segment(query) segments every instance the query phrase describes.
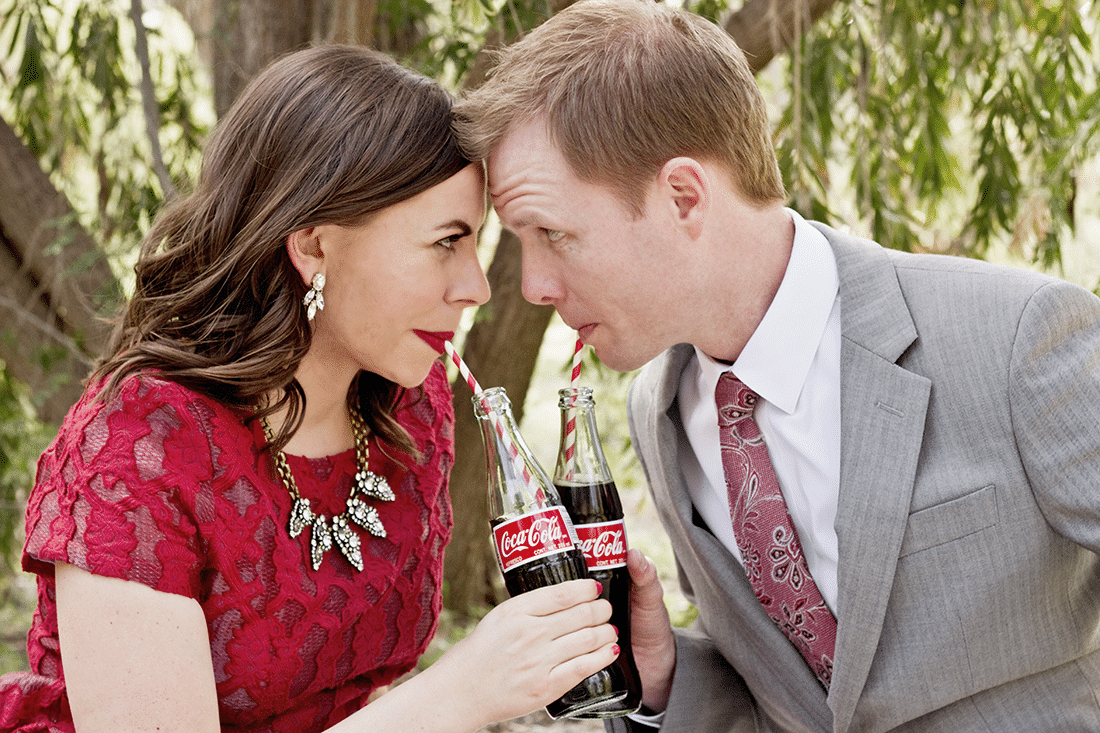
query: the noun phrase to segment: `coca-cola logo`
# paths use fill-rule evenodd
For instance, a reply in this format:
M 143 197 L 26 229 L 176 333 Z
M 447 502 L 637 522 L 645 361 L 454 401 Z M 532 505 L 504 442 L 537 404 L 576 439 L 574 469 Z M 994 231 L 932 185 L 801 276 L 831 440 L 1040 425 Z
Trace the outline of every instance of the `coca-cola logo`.
M 547 509 L 524 515 L 495 526 L 493 530 L 497 554 L 503 572 L 512 568 L 551 553 L 574 549 L 568 517 L 561 507 L 552 507 Z
M 588 569 L 607 569 L 626 565 L 627 544 L 624 522 L 620 521 L 582 525 L 575 525 L 575 529 L 583 549 Z

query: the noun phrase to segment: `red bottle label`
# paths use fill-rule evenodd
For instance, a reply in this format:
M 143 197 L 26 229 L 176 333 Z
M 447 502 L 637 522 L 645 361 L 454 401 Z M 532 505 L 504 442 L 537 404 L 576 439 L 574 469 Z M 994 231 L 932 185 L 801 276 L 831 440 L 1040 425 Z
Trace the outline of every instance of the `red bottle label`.
M 622 520 L 610 522 L 574 525 L 583 549 L 588 570 L 617 568 L 626 565 L 627 547 L 625 525 Z
M 498 559 L 503 572 L 546 555 L 574 549 L 574 545 L 572 527 L 564 508 L 555 506 L 520 516 L 492 527 Z

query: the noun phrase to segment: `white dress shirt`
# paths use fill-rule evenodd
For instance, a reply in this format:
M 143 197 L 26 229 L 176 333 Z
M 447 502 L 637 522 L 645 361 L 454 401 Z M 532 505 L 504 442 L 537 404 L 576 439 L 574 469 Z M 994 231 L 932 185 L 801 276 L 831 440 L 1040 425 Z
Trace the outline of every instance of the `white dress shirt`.
M 760 397 L 755 414 L 812 575 L 828 607 L 836 614 L 838 549 L 834 526 L 839 494 L 840 433 L 840 306 L 835 258 L 825 236 L 804 221 L 796 212 L 789 210 L 795 224 L 794 246 L 781 285 L 761 322 L 732 366 L 712 359 L 699 350 L 684 370 L 679 387 L 679 406 L 688 444 L 681 447 L 681 469 L 693 503 L 713 533 L 740 562 L 730 517 L 728 496 L 719 443 L 715 389 L 721 373 L 730 370 Z

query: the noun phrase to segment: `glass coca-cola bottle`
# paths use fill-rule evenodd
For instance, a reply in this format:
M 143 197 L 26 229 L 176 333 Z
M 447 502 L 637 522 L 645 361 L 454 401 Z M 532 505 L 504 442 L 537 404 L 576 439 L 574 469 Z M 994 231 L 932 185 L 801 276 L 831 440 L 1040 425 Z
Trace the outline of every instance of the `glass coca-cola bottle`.
M 587 710 L 573 717 L 602 718 L 629 714 L 637 711 L 641 703 L 642 690 L 630 643 L 630 593 L 631 581 L 626 565 L 627 541 L 621 501 L 603 451 L 597 428 L 594 398 L 590 387 L 561 389 L 558 394 L 561 413 L 561 438 L 553 483 L 570 516 L 584 552 L 589 576 L 601 582 L 603 587 L 602 594 L 613 606 L 611 623 L 619 629 L 620 655 L 609 669 L 614 689 L 623 692 L 618 699 Z
M 571 521 L 549 477 L 536 460 L 518 431 L 509 400 L 503 388 L 494 387 L 473 396 L 473 402 L 485 445 L 489 515 L 497 558 L 508 591 L 511 596 L 548 585 L 588 577 L 584 556 Z M 593 708 L 614 703 L 627 693 L 614 683 L 614 664 L 584 680 L 545 708 L 552 718 L 575 717 Z

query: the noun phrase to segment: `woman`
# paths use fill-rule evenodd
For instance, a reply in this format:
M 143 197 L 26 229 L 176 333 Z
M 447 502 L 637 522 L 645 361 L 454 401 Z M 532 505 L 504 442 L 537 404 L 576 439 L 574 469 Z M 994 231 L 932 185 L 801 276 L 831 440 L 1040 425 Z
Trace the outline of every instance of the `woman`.
M 449 129 L 451 99 L 437 85 L 366 49 L 322 46 L 276 61 L 252 83 L 210 137 L 196 193 L 165 208 L 142 245 L 134 295 L 117 324 L 111 349 L 43 458 L 28 508 L 24 568 L 39 574 L 39 607 L 27 643 L 34 672 L 11 675 L 0 682 L 0 729 L 78 731 L 468 731 L 539 708 L 611 661 L 618 650 L 594 581 L 574 581 L 505 601 L 431 667 L 379 697 L 378 692 L 413 667 L 435 631 L 441 606 L 442 555 L 452 525 L 446 478 L 453 459 L 451 394 L 439 356 L 467 307 L 485 302 L 490 294 L 474 248 L 485 213 L 484 173 L 460 154 Z

